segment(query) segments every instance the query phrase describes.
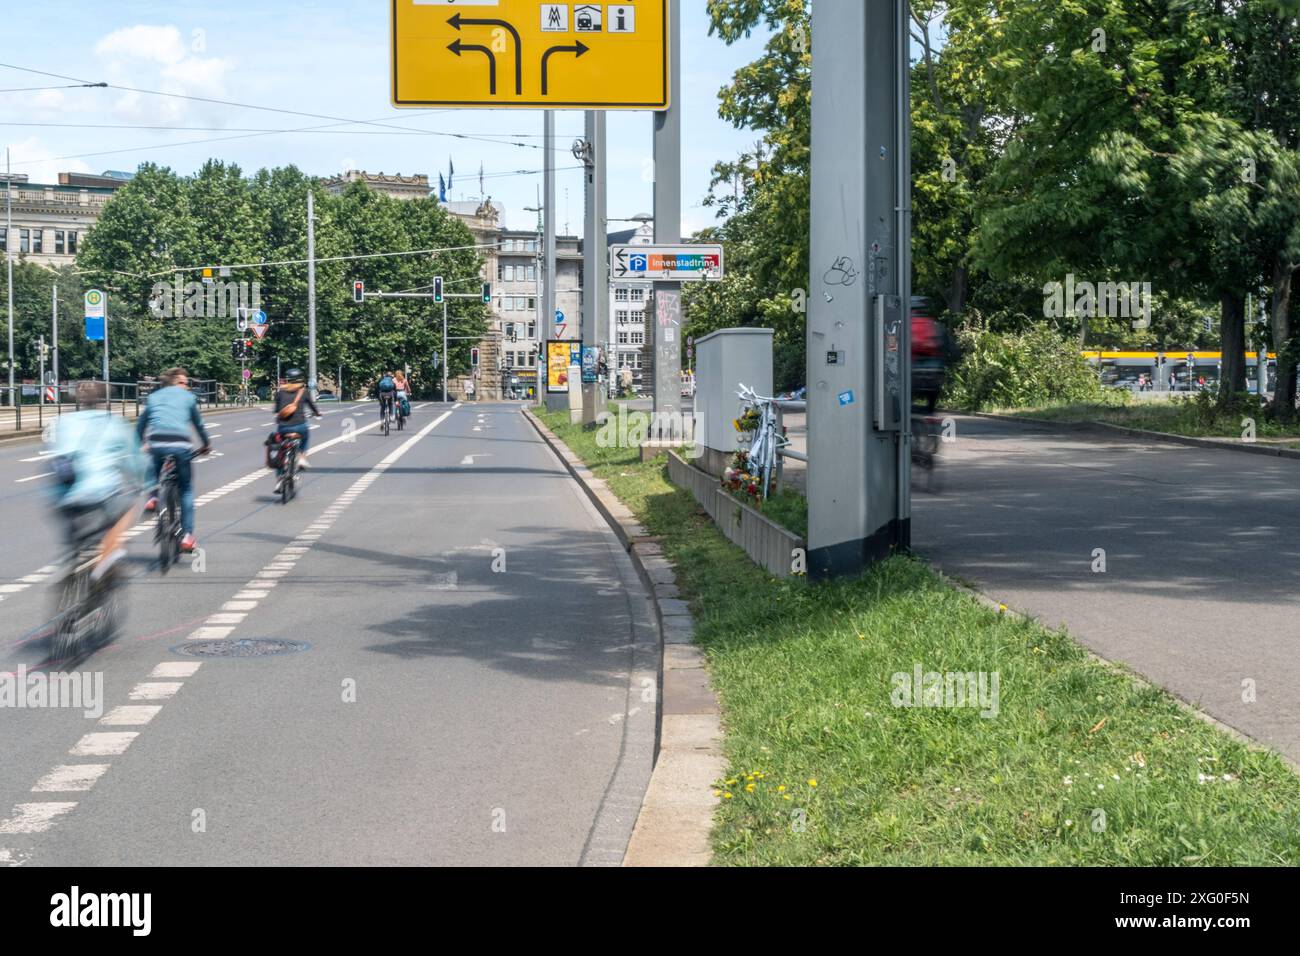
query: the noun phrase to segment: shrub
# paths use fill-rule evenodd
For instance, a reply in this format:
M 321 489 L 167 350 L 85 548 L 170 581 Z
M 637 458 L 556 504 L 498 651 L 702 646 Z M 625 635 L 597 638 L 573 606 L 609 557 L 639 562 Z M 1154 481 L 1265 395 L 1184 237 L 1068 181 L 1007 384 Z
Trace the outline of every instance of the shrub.
M 988 321 L 959 328 L 955 336 L 963 354 L 948 376 L 944 396 L 948 404 L 972 410 L 1029 407 L 1056 404 L 1104 401 L 1106 393 L 1099 384 L 1097 374 L 1081 355 L 1077 344 L 1047 325 L 1038 325 L 1021 332 L 993 332 Z

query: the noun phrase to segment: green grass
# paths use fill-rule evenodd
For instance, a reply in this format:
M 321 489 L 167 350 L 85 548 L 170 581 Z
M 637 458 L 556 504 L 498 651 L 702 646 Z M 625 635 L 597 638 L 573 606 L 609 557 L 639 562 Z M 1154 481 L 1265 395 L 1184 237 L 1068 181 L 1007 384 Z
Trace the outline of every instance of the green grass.
M 910 558 L 893 558 L 857 580 L 819 585 L 771 579 L 721 536 L 689 495 L 668 483 L 663 460 L 642 464 L 634 450 L 596 447 L 594 433 L 569 425 L 563 416 L 544 416 L 549 426 L 608 483 L 654 535 L 660 535 L 691 608 L 723 711 L 728 769 L 714 832 L 715 862 L 724 865 L 1294 865 L 1300 858 L 1300 781 L 1274 753 L 1247 747 L 1179 708 L 1169 696 L 1092 660 L 1067 636 L 991 610 Z M 983 719 L 975 709 L 908 709 L 891 706 L 891 675 L 911 671 L 917 661 L 928 671 L 986 671 L 1000 674 L 1000 709 L 995 719 Z
M 1035 420 L 1063 422 L 1102 422 L 1125 427 L 1193 437 L 1224 438 L 1240 440 L 1243 436 L 1243 419 L 1250 413 L 1236 412 L 1219 415 L 1206 415 L 1189 399 L 1136 401 L 1130 404 L 1108 403 L 1085 403 L 1029 408 L 994 410 L 998 413 Z M 1285 442 L 1300 442 L 1300 427 L 1293 425 L 1283 426 L 1266 418 L 1261 412 L 1249 416 L 1254 419 L 1257 440 Z

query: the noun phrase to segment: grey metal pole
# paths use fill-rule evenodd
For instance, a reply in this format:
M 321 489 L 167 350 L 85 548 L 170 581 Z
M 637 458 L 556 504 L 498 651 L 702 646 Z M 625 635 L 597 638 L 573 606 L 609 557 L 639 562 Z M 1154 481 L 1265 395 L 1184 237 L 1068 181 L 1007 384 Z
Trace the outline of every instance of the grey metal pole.
M 52 367 L 54 383 L 56 390 L 56 404 L 61 406 L 61 394 L 59 372 L 58 318 L 58 289 L 57 282 L 53 284 L 52 293 Z
M 6 179 L 5 184 L 6 206 L 6 258 L 8 313 L 8 371 L 9 403 L 16 406 L 15 389 L 14 321 L 13 300 L 13 258 L 12 249 L 14 242 L 11 211 L 12 201 L 12 185 L 10 161 L 10 150 L 6 146 Z
M 104 291 L 104 311 L 103 330 L 104 334 L 103 361 L 103 375 L 106 387 L 106 397 L 109 401 L 111 411 L 111 383 L 109 367 L 109 326 L 110 322 L 109 293 Z
M 45 373 L 45 353 L 46 349 L 44 336 L 40 335 L 38 341 L 39 368 L 40 368 L 38 389 L 39 403 L 42 407 L 45 403 L 45 381 L 44 377 Z
M 604 111 L 587 111 L 585 117 L 585 138 L 590 150 L 585 173 L 584 271 L 582 341 L 584 347 L 607 349 L 608 329 L 608 247 L 605 229 L 606 165 L 605 161 L 606 117 Z M 595 383 L 583 383 L 583 423 L 594 423 L 605 404 L 605 392 L 598 379 Z
M 554 150 L 555 144 L 555 113 L 548 109 L 544 114 L 544 162 L 543 201 L 544 235 L 543 253 L 545 272 L 543 284 L 542 328 L 554 328 L 554 318 L 556 310 L 556 191 Z M 570 406 L 567 392 L 551 395 L 548 388 L 544 393 L 546 407 L 551 410 L 566 409 Z
M 449 355 L 448 350 L 448 302 L 444 296 L 443 307 L 443 330 L 442 363 L 443 372 L 442 383 L 442 400 L 444 404 L 448 402 Z
M 810 284 L 807 330 L 809 551 L 808 572 L 813 579 L 854 574 L 908 543 L 910 518 L 907 491 L 910 400 L 908 278 L 910 267 L 908 225 L 906 0 L 865 4 L 855 0 L 821 0 L 812 7 L 813 43 L 818 52 L 812 82 L 812 134 Z
M 681 204 L 681 32 L 679 11 L 674 9 L 670 18 L 669 109 L 654 114 L 653 159 L 655 173 L 654 194 L 654 237 L 657 244 L 681 242 L 680 208 Z M 647 319 L 652 326 L 654 363 L 652 437 L 658 437 L 661 429 L 680 409 L 680 362 L 682 315 L 680 282 L 656 282 L 654 286 L 653 313 Z
M 307 234 L 309 331 L 308 329 L 309 349 L 308 387 L 314 397 L 317 390 L 317 359 L 316 314 L 315 252 L 314 229 L 314 194 L 310 184 L 307 195 Z

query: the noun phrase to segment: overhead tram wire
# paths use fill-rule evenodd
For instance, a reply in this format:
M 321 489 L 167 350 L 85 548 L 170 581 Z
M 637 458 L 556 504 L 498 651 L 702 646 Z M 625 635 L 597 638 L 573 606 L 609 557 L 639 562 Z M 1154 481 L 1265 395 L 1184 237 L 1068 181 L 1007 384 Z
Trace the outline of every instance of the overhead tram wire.
M 453 133 L 416 129 L 376 120 L 357 120 L 329 115 L 199 96 L 138 88 L 103 82 L 88 81 L 84 79 L 1 62 L 0 68 L 10 69 L 72 81 L 79 84 L 136 93 L 211 104 L 326 120 L 343 125 L 364 125 L 434 135 L 441 135 L 468 140 L 483 139 L 474 134 Z M 514 145 L 522 148 L 543 149 L 539 144 L 484 139 L 499 145 Z

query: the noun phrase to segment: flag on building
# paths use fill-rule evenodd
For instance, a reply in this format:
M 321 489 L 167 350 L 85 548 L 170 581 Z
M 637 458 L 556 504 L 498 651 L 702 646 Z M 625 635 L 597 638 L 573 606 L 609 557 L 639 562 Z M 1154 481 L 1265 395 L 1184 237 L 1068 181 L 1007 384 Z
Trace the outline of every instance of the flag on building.
M 484 168 L 481 161 L 480 168 L 480 174 L 479 178 L 480 186 L 480 194 L 481 196 L 485 194 L 484 183 Z
M 447 187 L 449 190 L 453 188 L 454 172 L 454 162 L 449 156 L 449 170 L 447 178 Z
M 441 174 L 439 174 L 439 196 L 441 203 L 447 203 L 446 183 Z

